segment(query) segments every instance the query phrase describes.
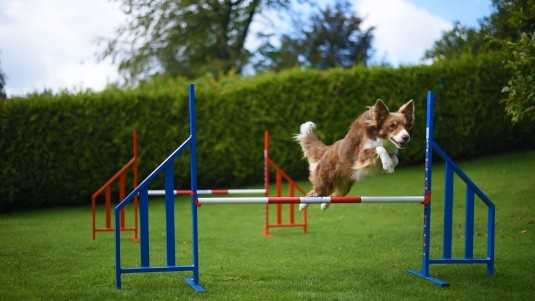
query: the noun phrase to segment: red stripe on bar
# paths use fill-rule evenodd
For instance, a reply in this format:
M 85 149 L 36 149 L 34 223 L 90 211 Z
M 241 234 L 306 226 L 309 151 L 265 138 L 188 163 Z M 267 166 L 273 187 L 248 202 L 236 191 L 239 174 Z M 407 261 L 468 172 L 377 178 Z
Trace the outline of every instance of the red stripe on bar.
M 228 189 L 212 189 L 211 192 L 212 195 L 227 195 L 228 193 Z
M 295 197 L 282 196 L 278 197 L 268 197 L 268 203 L 283 204 L 296 204 L 301 203 L 301 198 L 306 198 L 304 197 Z M 326 201 L 326 203 L 361 203 L 361 197 L 359 196 L 332 196 L 331 198 L 330 196 L 330 201 Z
M 423 204 L 426 205 L 430 204 L 431 202 L 431 191 L 426 191 L 424 195 L 424 199 Z
M 210 189 L 210 191 L 209 195 L 227 195 L 229 194 L 228 189 Z M 175 190 L 175 193 L 178 195 L 182 195 L 191 196 L 192 194 L 191 190 Z M 201 191 L 205 189 L 200 189 Z
M 191 190 L 175 190 L 175 193 L 178 195 L 184 195 L 191 196 L 192 194 Z
M 359 196 L 332 196 L 331 199 L 331 203 L 361 203 L 361 197 Z

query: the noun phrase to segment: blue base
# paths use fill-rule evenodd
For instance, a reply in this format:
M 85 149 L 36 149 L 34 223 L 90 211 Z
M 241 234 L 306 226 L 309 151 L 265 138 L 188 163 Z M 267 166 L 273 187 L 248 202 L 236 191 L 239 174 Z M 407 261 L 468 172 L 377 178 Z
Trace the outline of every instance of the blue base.
M 187 284 L 197 292 L 200 293 L 207 291 L 199 284 L 197 282 L 196 284 L 193 277 L 189 277 L 185 279 Z
M 449 283 L 445 281 L 428 275 L 424 275 L 421 271 L 418 271 L 413 269 L 409 269 L 408 272 L 409 273 L 416 276 L 424 279 L 429 281 L 434 284 L 440 287 L 449 287 Z

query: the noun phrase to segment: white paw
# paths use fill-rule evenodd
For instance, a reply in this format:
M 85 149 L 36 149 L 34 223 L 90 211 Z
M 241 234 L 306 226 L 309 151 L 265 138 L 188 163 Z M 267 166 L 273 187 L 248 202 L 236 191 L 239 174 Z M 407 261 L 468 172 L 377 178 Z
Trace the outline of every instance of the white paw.
M 383 146 L 379 146 L 377 147 L 376 148 L 376 152 L 379 156 L 380 159 L 382 163 L 383 169 L 384 169 L 386 173 L 393 173 L 394 169 L 397 164 L 398 163 L 394 161 L 387 151 Z M 396 161 L 397 161 L 397 156 L 394 155 L 393 157 L 396 158 Z
M 303 211 L 304 209 L 308 207 L 308 204 L 302 203 L 300 204 L 299 205 L 299 211 Z
M 300 134 L 305 136 L 309 134 L 313 131 L 314 128 L 316 128 L 316 124 L 315 123 L 311 121 L 308 121 L 302 124 L 301 123 L 300 130 Z
M 394 171 L 395 166 L 394 161 L 390 158 L 382 160 L 383 169 L 384 169 L 386 173 L 393 173 Z
M 325 211 L 325 210 L 329 208 L 330 204 L 328 203 L 322 203 L 321 206 L 321 210 Z

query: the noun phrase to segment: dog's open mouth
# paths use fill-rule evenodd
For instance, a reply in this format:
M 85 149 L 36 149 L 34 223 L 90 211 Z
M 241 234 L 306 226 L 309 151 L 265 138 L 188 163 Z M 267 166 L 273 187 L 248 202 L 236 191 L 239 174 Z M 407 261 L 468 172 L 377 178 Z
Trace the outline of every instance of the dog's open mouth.
M 399 149 L 404 149 L 406 147 L 407 143 L 402 143 L 398 142 L 392 137 L 390 137 L 389 140 L 392 144 L 394 144 L 395 147 Z

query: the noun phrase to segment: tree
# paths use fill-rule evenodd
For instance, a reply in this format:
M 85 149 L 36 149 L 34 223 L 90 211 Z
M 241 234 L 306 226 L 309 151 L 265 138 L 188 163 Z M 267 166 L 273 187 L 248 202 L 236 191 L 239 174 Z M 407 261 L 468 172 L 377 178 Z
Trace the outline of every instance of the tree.
M 262 57 L 255 66 L 257 70 L 279 70 L 297 65 L 322 69 L 337 67 L 350 67 L 357 64 L 366 64 L 371 54 L 371 45 L 373 38 L 373 27 L 365 30 L 361 29 L 363 19 L 353 14 L 351 4 L 346 1 L 337 1 L 334 7 L 328 6 L 312 16 L 308 27 L 292 35 L 285 34 L 281 36 L 280 46 L 276 47 L 269 41 L 263 44 L 258 51 Z
M 513 42 L 519 41 L 523 33 L 531 33 L 535 31 L 535 1 L 521 0 L 492 0 L 495 12 L 484 20 L 483 32 L 487 35 L 497 39 Z
M 207 72 L 217 73 L 233 71 L 240 72 L 250 57 L 250 53 L 244 46 L 254 17 L 267 8 L 288 8 L 291 0 L 166 0 L 113 0 L 120 2 L 123 12 L 128 16 L 127 23 L 118 28 L 113 39 L 107 40 L 101 58 L 111 57 L 118 65 L 121 72 L 129 79 L 138 79 L 156 73 L 194 77 Z
M 430 59 L 441 60 L 456 57 L 462 54 L 470 54 L 474 55 L 479 53 L 485 42 L 483 37 L 478 30 L 464 26 L 458 22 L 455 22 L 453 28 L 449 31 L 445 32 L 440 40 L 434 42 L 433 47 L 425 52 L 424 57 L 426 59 Z
M 508 94 L 504 101 L 506 106 L 506 110 L 513 122 L 525 121 L 530 122 L 535 122 L 535 76 L 532 74 L 535 69 L 535 33 L 529 34 L 524 33 L 518 42 L 508 42 L 507 48 L 511 55 L 506 62 L 506 67 L 511 72 L 512 76 L 504 90 Z
M 494 13 L 480 21 L 480 29 L 467 28 L 457 23 L 451 31 L 445 33 L 441 39 L 435 42 L 433 48 L 426 52 L 425 57 L 437 60 L 446 60 L 468 54 L 473 55 L 490 52 L 499 53 L 501 58 L 505 61 L 505 66 L 511 73 L 511 77 L 503 90 L 506 94 L 504 101 L 507 113 L 515 123 L 524 120 L 531 122 L 535 122 L 535 78 L 532 73 L 535 68 L 535 1 L 515 0 L 493 0 Z
M 0 67 L 0 99 L 4 99 L 8 97 L 7 96 L 5 92 L 5 76 Z
M 500 51 L 504 49 L 504 42 L 517 42 L 524 33 L 530 33 L 535 32 L 535 1 L 515 0 L 493 0 L 494 11 L 490 16 L 480 20 L 480 29 L 466 27 L 457 22 L 451 30 L 444 33 L 441 39 L 435 42 L 432 48 L 425 53 L 425 58 L 437 60 L 453 58 L 467 54 L 476 55 L 480 53 L 492 51 Z
M 276 46 L 269 40 L 259 47 L 257 51 L 258 53 L 258 57 L 254 64 L 254 69 L 258 72 L 266 71 L 268 70 L 279 71 L 299 66 L 302 64 L 299 57 L 302 53 L 302 47 L 299 40 L 293 38 L 287 34 L 282 34 L 279 40 L 280 46 Z M 270 39 L 272 35 L 270 35 L 265 37 Z

